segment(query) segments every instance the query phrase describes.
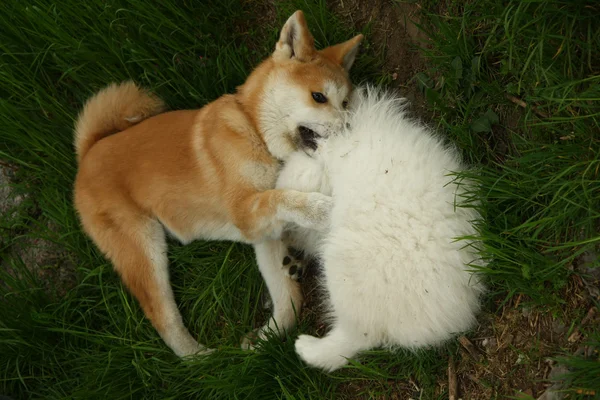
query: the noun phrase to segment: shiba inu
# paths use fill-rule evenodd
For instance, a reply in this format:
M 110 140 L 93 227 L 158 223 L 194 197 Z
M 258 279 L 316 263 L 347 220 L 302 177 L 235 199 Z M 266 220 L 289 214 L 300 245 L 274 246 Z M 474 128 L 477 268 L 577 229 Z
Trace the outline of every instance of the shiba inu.
M 258 265 L 273 301 L 273 316 L 264 328 L 288 329 L 295 324 L 295 312 L 301 307 L 302 297 L 298 285 L 281 266 L 281 252 L 287 250 L 279 238 L 284 224 L 291 223 L 318 230 L 328 225 L 332 199 L 324 194 L 274 189 L 281 161 L 294 151 L 314 152 L 316 140 L 340 129 L 344 108 L 351 89 L 348 74 L 363 36 L 317 51 L 301 10 L 297 11 L 285 23 L 273 54 L 255 69 L 235 94 L 227 94 L 200 109 L 164 112 L 165 106 L 159 98 L 130 82 L 110 85 L 89 99 L 77 119 L 75 129 L 75 146 L 78 163 L 78 171 L 74 187 L 74 203 L 85 231 L 112 263 L 128 289 L 138 300 L 144 312 L 167 345 L 180 357 L 211 351 L 194 339 L 184 325 L 174 299 L 169 277 L 165 235 L 169 234 L 185 244 L 197 239 L 238 241 L 255 245 Z
M 466 189 L 447 174 L 465 169 L 458 152 L 424 126 L 406 117 L 403 99 L 372 88 L 354 91 L 344 130 L 337 135 L 317 139 L 315 152 L 308 156 L 303 152 L 295 152 L 288 159 L 278 178 L 277 187 L 333 195 L 333 205 L 329 230 L 316 231 L 302 227 L 290 228 L 284 234 L 293 246 L 318 257 L 323 269 L 323 292 L 331 325 L 330 331 L 322 338 L 301 334 L 294 345 L 298 355 L 309 365 L 329 371 L 338 369 L 359 352 L 377 347 L 414 349 L 441 343 L 473 325 L 480 306 L 479 297 L 484 288 L 478 276 L 471 273 L 469 265 L 484 265 L 476 250 L 478 243 L 455 240 L 457 237 L 476 236 L 476 230 L 472 222 L 479 218 L 474 209 L 454 206 Z

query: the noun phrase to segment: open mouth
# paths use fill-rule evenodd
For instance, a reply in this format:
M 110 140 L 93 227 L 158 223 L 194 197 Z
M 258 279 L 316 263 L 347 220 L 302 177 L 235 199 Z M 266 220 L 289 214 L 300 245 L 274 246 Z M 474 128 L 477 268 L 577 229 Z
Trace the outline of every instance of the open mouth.
M 299 126 L 298 129 L 301 138 L 301 142 L 303 146 L 312 150 L 316 150 L 318 146 L 317 145 L 317 140 L 320 136 L 316 132 L 309 128 L 304 126 Z

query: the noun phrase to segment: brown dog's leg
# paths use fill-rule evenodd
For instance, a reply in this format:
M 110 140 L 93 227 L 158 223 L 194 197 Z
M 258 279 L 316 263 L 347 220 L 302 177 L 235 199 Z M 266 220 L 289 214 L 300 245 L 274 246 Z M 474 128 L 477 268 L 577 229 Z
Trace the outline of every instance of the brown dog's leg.
M 303 297 L 299 283 L 291 278 L 285 269 L 282 268 L 282 259 L 287 255 L 287 248 L 281 240 L 268 240 L 254 245 L 257 263 L 272 301 L 273 315 L 263 327 L 258 330 L 257 335 L 260 339 L 265 339 L 265 333 L 271 330 L 281 335 L 286 331 L 294 327 L 296 319 L 296 315 L 300 313 Z M 251 349 L 254 347 L 252 342 L 254 333 L 250 333 L 242 342 L 242 348 Z
M 235 225 L 239 228 L 246 238 L 255 243 L 271 238 L 280 238 L 285 224 L 292 223 L 302 227 L 319 230 L 328 229 L 331 209 L 333 204 L 331 197 L 315 192 L 309 193 L 290 190 L 275 189 L 259 192 L 247 193 L 234 203 L 231 208 Z
M 111 261 L 127 287 L 139 302 L 144 312 L 167 345 L 180 357 L 210 351 L 198 344 L 183 324 L 181 315 L 176 305 L 169 277 L 166 240 L 164 230 L 160 223 L 134 211 L 121 208 L 118 215 L 97 214 L 90 220 L 84 216 L 85 226 L 99 247 Z
M 285 223 L 294 223 L 304 227 L 316 229 L 324 229 L 328 227 L 331 208 L 331 197 L 317 193 L 307 193 L 289 190 L 269 190 L 264 192 L 252 194 L 239 203 L 235 209 L 239 228 L 250 240 L 255 242 L 254 247 L 258 266 L 267 286 L 273 305 L 273 315 L 264 327 L 259 330 L 258 335 L 262 340 L 266 331 L 273 330 L 281 334 L 295 325 L 296 314 L 300 312 L 302 301 L 302 293 L 298 282 L 291 278 L 287 270 L 282 269 L 282 263 L 288 252 L 286 246 L 280 237 Z M 242 342 L 242 347 L 249 348 L 254 347 L 248 338 Z

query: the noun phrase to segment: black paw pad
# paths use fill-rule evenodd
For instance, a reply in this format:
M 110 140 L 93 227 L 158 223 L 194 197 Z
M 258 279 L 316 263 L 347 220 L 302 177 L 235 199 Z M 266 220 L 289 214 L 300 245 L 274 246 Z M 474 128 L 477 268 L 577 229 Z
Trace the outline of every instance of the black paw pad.
M 295 275 L 298 269 L 299 268 L 295 265 L 292 265 L 289 269 L 289 275 L 293 276 L 294 275 Z
M 299 281 L 301 281 L 303 276 L 304 268 L 303 266 L 298 264 L 299 265 L 293 265 L 289 268 L 288 272 L 290 277 L 294 280 Z
M 289 249 L 288 247 L 288 252 L 291 256 L 297 260 L 304 260 L 304 252 L 291 247 Z
M 282 263 L 288 274 L 292 279 L 297 281 L 301 280 L 303 273 L 305 269 L 304 253 L 292 248 L 288 248 L 288 254 L 283 259 Z

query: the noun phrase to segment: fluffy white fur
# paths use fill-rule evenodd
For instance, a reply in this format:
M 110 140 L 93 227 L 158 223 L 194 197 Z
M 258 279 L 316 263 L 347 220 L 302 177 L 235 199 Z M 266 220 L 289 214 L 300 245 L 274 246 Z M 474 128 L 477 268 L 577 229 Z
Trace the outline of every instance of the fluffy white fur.
M 329 371 L 339 368 L 359 352 L 376 347 L 402 347 L 412 349 L 439 344 L 473 325 L 480 306 L 479 299 L 483 286 L 475 275 L 467 271 L 467 264 L 480 262 L 473 242 L 470 246 L 455 238 L 476 233 L 472 223 L 478 216 L 474 210 L 455 207 L 456 196 L 462 190 L 447 173 L 464 169 L 457 151 L 427 129 L 405 116 L 404 100 L 371 88 L 363 88 L 355 92 L 347 119 L 348 127 L 342 134 L 323 139 L 315 154 L 294 153 L 287 161 L 278 179 L 278 187 L 307 191 L 318 191 L 334 198 L 330 231 L 319 233 L 301 228 L 293 228 L 286 233 L 294 245 L 318 256 L 323 264 L 325 293 L 332 323 L 329 333 L 323 339 L 301 334 L 295 345 L 297 353 L 309 365 Z

